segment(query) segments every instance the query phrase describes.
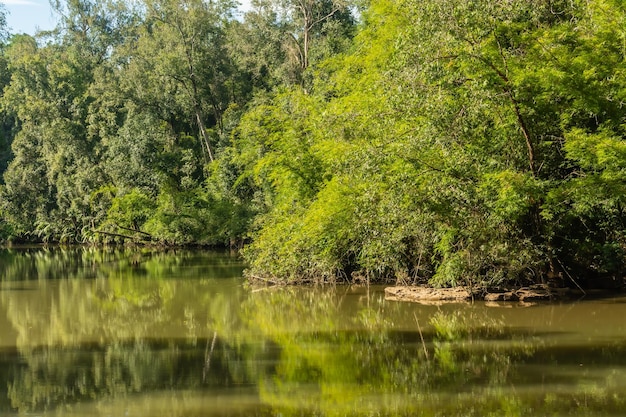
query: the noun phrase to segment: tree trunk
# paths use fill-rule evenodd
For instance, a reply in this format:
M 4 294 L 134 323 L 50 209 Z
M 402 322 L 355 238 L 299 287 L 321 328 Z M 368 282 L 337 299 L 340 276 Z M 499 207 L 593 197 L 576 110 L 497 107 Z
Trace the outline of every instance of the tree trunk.
M 196 118 L 198 125 L 201 137 L 202 142 L 207 151 L 210 161 L 213 162 L 214 160 L 213 154 L 209 142 L 209 137 L 205 126 L 204 121 L 203 115 L 201 110 L 196 104 L 195 112 Z

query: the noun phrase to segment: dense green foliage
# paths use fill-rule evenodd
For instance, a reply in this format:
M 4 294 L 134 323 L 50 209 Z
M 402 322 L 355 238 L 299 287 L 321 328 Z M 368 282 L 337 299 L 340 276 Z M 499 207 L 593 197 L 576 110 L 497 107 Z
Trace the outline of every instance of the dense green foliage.
M 407 283 L 425 279 L 436 285 L 485 285 L 553 279 L 569 282 L 587 280 L 622 283 L 624 261 L 624 147 L 626 67 L 624 63 L 625 9 L 621 2 L 470 1 L 373 1 L 363 16 L 364 23 L 354 42 L 354 51 L 325 62 L 327 75 L 318 79 L 309 95 L 292 90 L 275 94 L 270 101 L 251 109 L 242 120 L 234 146 L 239 147 L 244 164 L 263 188 L 271 189 L 272 205 L 260 218 L 248 255 L 252 263 L 251 274 L 261 279 L 299 281 L 394 278 Z
M 9 239 L 78 242 L 155 242 L 169 244 L 226 244 L 251 240 L 245 251 L 253 278 L 275 282 L 396 279 L 401 282 L 427 281 L 436 285 L 495 285 L 505 282 L 556 280 L 577 285 L 622 284 L 625 263 L 626 221 L 624 210 L 626 163 L 626 4 L 617 0 L 567 1 L 530 1 L 376 0 L 348 3 L 342 0 L 260 0 L 240 19 L 234 18 L 235 6 L 230 0 L 204 1 L 145 0 L 141 2 L 71 0 L 53 3 L 64 16 L 56 31 L 36 37 L 0 35 L 0 165 L 4 179 L 0 191 L 0 233 Z

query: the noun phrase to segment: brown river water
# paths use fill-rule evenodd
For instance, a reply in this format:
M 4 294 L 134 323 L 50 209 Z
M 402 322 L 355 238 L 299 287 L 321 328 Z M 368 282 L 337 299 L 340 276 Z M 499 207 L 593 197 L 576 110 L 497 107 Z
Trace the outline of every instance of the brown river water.
M 626 416 L 626 297 L 524 306 L 513 304 L 489 305 L 484 303 L 429 305 L 385 301 L 383 287 L 249 288 L 242 277 L 244 265 L 236 256 L 215 252 L 38 248 L 24 249 L 0 249 L 0 416 L 282 416 Z

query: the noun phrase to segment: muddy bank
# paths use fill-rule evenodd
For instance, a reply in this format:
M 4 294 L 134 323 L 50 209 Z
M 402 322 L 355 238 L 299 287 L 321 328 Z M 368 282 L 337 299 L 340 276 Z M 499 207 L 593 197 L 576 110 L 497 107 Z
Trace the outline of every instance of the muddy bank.
M 494 289 L 484 290 L 484 289 L 472 291 L 466 287 L 443 288 L 435 288 L 424 286 L 403 286 L 389 287 L 385 289 L 386 299 L 390 300 L 428 303 L 439 302 L 465 302 L 476 301 L 499 302 L 501 301 L 522 302 L 552 301 L 578 299 L 586 295 L 579 290 L 575 290 L 567 288 L 554 288 L 547 285 L 533 285 L 533 286 L 511 289 Z

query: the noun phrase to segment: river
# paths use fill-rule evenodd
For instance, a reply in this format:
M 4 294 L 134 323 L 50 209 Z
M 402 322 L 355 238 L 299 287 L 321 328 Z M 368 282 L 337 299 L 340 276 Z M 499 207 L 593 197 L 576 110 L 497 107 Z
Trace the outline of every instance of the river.
M 177 250 L 165 252 L 136 249 L 33 248 L 0 249 L 0 416 L 276 416 L 626 416 L 626 298 L 531 305 L 481 303 L 425 305 L 385 301 L 383 287 L 249 288 L 242 277 L 243 264 L 237 257 L 223 253 Z

